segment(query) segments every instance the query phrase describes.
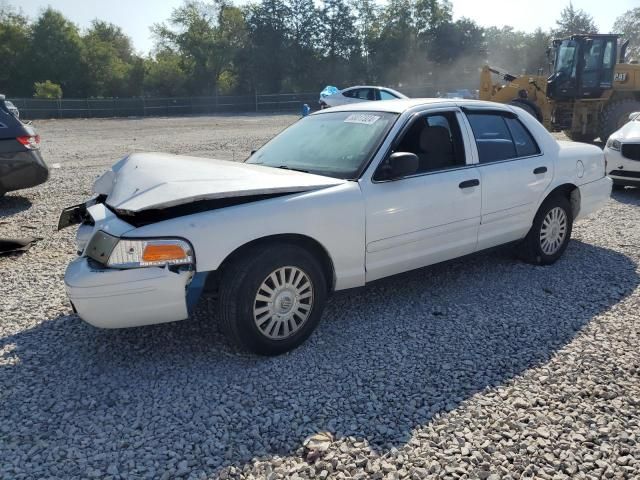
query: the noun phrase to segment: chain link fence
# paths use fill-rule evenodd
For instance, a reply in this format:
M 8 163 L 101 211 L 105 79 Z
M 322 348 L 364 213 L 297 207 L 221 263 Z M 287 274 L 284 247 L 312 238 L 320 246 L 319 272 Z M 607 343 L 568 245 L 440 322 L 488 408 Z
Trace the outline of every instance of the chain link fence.
M 96 98 L 84 99 L 48 99 L 18 98 L 10 99 L 20 111 L 20 117 L 27 120 L 58 118 L 95 118 L 118 117 L 168 116 L 177 115 L 261 112 L 267 113 L 282 112 L 300 112 L 305 103 L 315 110 L 318 106 L 319 92 L 309 93 L 264 94 L 232 96 L 154 98 L 116 98 L 100 99 Z M 414 98 L 435 96 L 435 89 L 427 86 L 400 89 L 407 95 Z

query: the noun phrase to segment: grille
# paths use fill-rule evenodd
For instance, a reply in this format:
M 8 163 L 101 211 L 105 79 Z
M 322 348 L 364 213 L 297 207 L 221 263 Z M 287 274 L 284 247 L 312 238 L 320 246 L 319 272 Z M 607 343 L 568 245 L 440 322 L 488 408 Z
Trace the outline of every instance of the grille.
M 631 171 L 625 170 L 614 170 L 609 173 L 609 175 L 613 176 L 622 177 L 632 178 L 636 178 L 640 179 L 640 172 Z
M 623 144 L 622 147 L 621 152 L 624 157 L 629 159 L 634 160 L 640 161 L 640 143 L 636 144 Z

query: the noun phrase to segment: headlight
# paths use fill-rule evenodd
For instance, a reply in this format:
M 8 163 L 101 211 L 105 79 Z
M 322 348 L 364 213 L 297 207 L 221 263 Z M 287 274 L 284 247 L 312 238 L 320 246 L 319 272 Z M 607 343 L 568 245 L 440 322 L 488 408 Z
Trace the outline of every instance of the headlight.
M 194 257 L 192 249 L 189 243 L 183 240 L 173 239 L 152 239 L 142 240 L 120 239 L 111 253 L 106 266 L 118 268 L 132 268 L 171 265 L 190 265 L 194 263 Z
M 611 150 L 620 151 L 621 149 L 621 143 L 619 140 L 613 139 L 610 138 L 607 143 L 607 147 L 611 149 Z

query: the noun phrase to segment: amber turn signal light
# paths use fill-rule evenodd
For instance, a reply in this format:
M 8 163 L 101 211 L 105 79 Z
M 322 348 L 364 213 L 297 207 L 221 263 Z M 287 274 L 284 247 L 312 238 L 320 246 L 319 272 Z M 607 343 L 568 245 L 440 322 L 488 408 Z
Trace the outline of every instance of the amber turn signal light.
M 187 258 L 187 253 L 179 245 L 171 244 L 151 244 L 146 246 L 143 252 L 142 259 L 143 262 L 157 262 L 168 261 L 183 260 Z

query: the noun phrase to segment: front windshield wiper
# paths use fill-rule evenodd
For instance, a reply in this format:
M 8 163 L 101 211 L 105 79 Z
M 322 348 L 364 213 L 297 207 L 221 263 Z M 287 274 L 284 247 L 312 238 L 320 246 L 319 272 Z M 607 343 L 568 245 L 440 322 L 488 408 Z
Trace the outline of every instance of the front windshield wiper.
M 296 171 L 304 173 L 309 173 L 309 171 L 307 170 L 297 168 L 293 168 L 289 166 L 285 165 L 281 165 L 273 168 L 276 168 L 288 170 Z

